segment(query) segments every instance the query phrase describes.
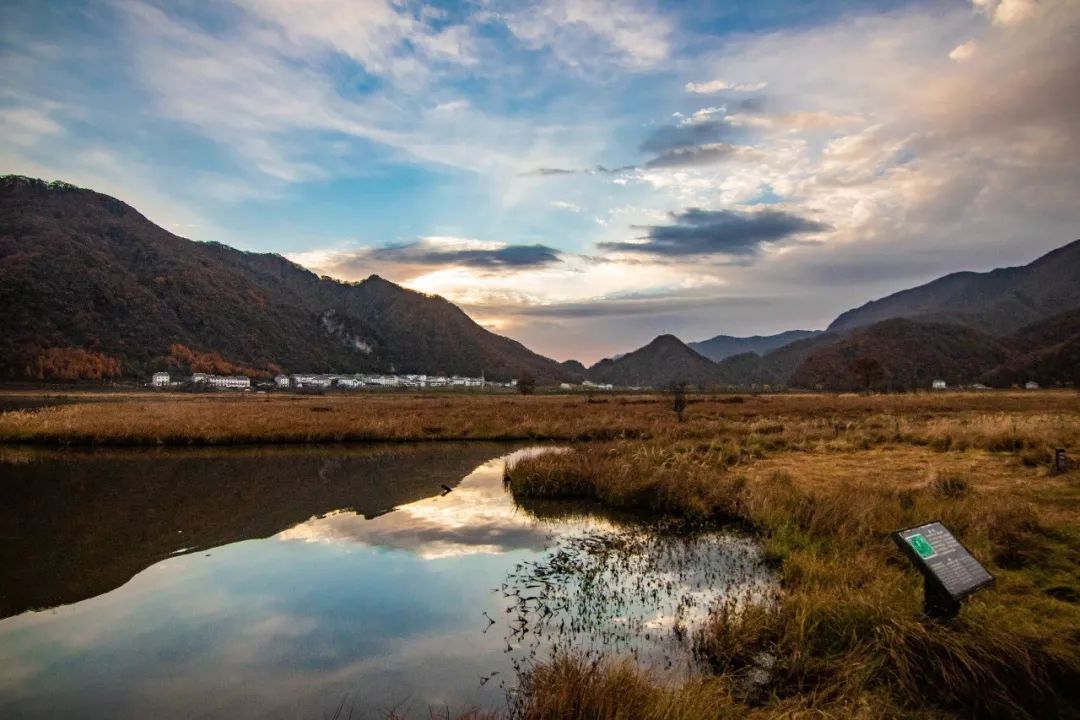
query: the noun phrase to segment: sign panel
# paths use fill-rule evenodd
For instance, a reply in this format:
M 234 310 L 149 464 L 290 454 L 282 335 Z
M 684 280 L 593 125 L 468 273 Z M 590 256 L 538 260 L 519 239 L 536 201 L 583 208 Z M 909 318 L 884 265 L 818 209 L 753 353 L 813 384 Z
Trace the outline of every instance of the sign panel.
M 898 531 L 893 536 L 898 545 L 920 570 L 928 581 L 954 600 L 958 600 L 993 582 L 993 578 L 959 541 L 939 522 L 932 522 Z

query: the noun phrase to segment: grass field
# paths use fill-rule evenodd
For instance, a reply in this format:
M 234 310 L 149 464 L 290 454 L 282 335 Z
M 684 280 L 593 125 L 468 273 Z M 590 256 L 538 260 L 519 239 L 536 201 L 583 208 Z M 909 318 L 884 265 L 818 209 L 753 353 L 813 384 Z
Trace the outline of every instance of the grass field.
M 518 463 L 507 475 L 517 498 L 594 497 L 616 507 L 744 523 L 758 534 L 781 573 L 783 590 L 780 604 L 737 614 L 718 609 L 709 627 L 694 642 L 713 673 L 683 686 L 669 686 L 626 663 L 594 666 L 568 655 L 539 668 L 528 681 L 523 712 L 527 718 L 906 717 L 1080 717 L 1080 472 L 1053 473 L 1052 448 L 1080 451 L 1080 414 L 1076 395 L 1040 395 L 1034 403 L 1015 395 L 982 396 L 819 398 L 820 407 L 801 398 L 765 398 L 777 412 L 731 417 L 700 433 L 716 409 L 698 404 L 685 425 L 656 438 L 584 444 L 566 454 L 544 455 Z M 921 580 L 889 539 L 890 531 L 936 519 L 945 522 L 996 575 L 996 586 L 973 597 L 955 620 L 939 623 L 921 618 Z M 760 672 L 767 657 L 766 681 L 750 682 Z
M 524 504 L 540 498 L 587 497 L 624 509 L 743 524 L 758 535 L 783 579 L 778 605 L 736 613 L 720 609 L 693 643 L 711 672 L 699 680 L 674 686 L 624 662 L 595 665 L 568 654 L 540 667 L 527 678 L 519 711 L 528 719 L 580 718 L 855 717 L 859 718 L 1080 717 L 1080 431 L 1080 396 L 1070 390 L 902 395 L 693 396 L 681 424 L 663 396 L 220 396 L 116 395 L 92 403 L 0 414 L 0 441 L 9 443 L 206 444 L 372 440 L 545 439 L 571 442 L 571 452 L 526 458 L 507 471 L 512 492 Z M 958 618 L 938 623 L 921 618 L 921 579 L 888 538 L 891 530 L 940 519 L 985 563 L 998 582 L 966 603 Z M 1052 471 L 1053 449 L 1061 447 L 1074 461 L 1067 474 Z

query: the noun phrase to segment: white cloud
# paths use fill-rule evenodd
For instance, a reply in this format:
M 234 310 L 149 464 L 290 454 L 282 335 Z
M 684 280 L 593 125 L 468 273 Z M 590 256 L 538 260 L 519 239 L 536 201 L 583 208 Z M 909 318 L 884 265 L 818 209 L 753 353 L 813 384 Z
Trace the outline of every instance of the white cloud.
M 20 107 L 0 108 L 0 136 L 7 143 L 23 146 L 35 145 L 42 140 L 65 132 L 63 126 L 48 113 L 35 107 L 19 106 Z
M 588 128 L 563 122 L 549 126 L 536 118 L 492 116 L 459 97 L 432 104 L 429 92 L 416 89 L 409 81 L 367 94 L 343 94 L 332 75 L 321 69 L 317 57 L 302 56 L 314 48 L 354 55 L 393 75 L 395 61 L 428 62 L 431 53 L 422 52 L 419 59 L 401 54 L 400 41 L 417 42 L 415 19 L 400 16 L 378 4 L 372 22 L 391 37 L 376 47 L 354 47 L 352 34 L 337 31 L 361 23 L 363 13 L 349 4 L 341 13 L 327 13 L 336 22 L 324 22 L 315 11 L 288 3 L 257 4 L 260 18 L 273 17 L 276 23 L 254 26 L 248 21 L 215 35 L 144 3 L 124 4 L 135 44 L 136 66 L 161 115 L 188 125 L 244 160 L 252 170 L 284 183 L 321 179 L 356 171 L 318 136 L 327 133 L 370 141 L 385 147 L 388 161 L 435 164 L 471 170 L 490 178 L 510 203 L 519 201 L 527 186 L 511 179 L 526 168 L 579 156 L 581 149 L 603 137 L 601 127 Z M 296 27 L 286 28 L 285 24 L 296 13 Z
M 671 48 L 672 24 L 670 18 L 643 4 L 629 0 L 613 5 L 603 0 L 543 0 L 532 5 L 518 7 L 494 14 L 521 41 L 534 48 L 548 47 L 559 60 L 575 68 L 585 69 L 599 62 L 607 62 L 629 69 L 644 69 L 654 66 L 668 58 Z
M 467 27 L 458 24 L 436 30 L 427 23 L 430 16 L 412 12 L 409 5 L 383 0 L 354 0 L 347 2 L 332 0 L 306 0 L 300 3 L 289 0 L 233 0 L 252 14 L 282 31 L 284 36 L 302 52 L 314 47 L 334 50 L 357 61 L 373 74 L 399 76 L 426 72 L 425 62 L 438 61 L 469 65 L 477 63 L 473 39 Z M 414 55 L 418 55 L 424 62 L 417 62 Z
M 700 83 L 692 82 L 688 82 L 684 85 L 684 89 L 688 92 L 696 94 L 713 94 L 727 90 L 741 92 L 751 92 L 761 90 L 768 86 L 766 82 L 750 83 L 733 83 L 720 79 Z
M 952 49 L 949 54 L 949 58 L 957 62 L 965 62 L 971 60 L 977 52 L 978 46 L 975 40 L 969 40 Z
M 1035 0 L 971 0 L 977 10 L 991 17 L 994 25 L 1006 27 L 1022 24 L 1035 17 L 1039 9 L 1039 3 Z
M 550 201 L 550 206 L 553 208 L 578 213 L 582 212 L 582 208 L 578 205 L 572 202 L 558 200 Z

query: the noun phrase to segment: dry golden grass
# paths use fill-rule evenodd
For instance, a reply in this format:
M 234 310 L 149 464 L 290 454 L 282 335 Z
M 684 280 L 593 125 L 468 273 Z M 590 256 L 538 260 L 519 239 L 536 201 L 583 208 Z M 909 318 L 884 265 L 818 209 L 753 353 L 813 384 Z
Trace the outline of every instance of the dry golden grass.
M 709 689 L 721 709 L 678 715 L 665 714 L 685 690 L 685 708 L 695 708 L 701 686 L 666 687 L 638 671 L 620 666 L 585 668 L 571 656 L 538 668 L 531 680 L 528 718 L 627 717 L 612 704 L 629 684 L 644 700 L 642 717 L 760 716 L 765 717 L 1080 717 L 1080 471 L 1054 476 L 1049 466 L 1054 446 L 1080 451 L 1080 418 L 1075 403 L 1034 407 L 933 407 L 894 397 L 892 405 L 873 407 L 854 401 L 823 416 L 815 409 L 801 416 L 786 402 L 778 415 L 729 420 L 705 442 L 693 430 L 677 435 L 581 445 L 569 453 L 524 459 L 506 473 L 519 499 L 585 495 L 618 507 L 745 523 L 762 538 L 767 554 L 778 563 L 784 589 L 778 606 L 732 615 L 719 611 L 696 642 L 712 668 Z M 921 618 L 921 580 L 889 539 L 890 531 L 935 519 L 944 521 L 997 576 L 996 586 L 973 597 L 956 620 L 937 625 Z M 766 683 L 754 687 L 745 680 L 763 655 L 774 660 Z
M 1037 447 L 1075 437 L 1080 426 L 1077 394 L 1067 391 L 959 394 L 955 393 L 881 396 L 822 395 L 703 396 L 692 398 L 685 423 L 675 423 L 668 397 L 643 395 L 586 397 L 565 395 L 529 396 L 452 394 L 363 394 L 316 396 L 235 394 L 101 393 L 70 393 L 61 397 L 79 404 L 0 414 L 0 442 L 33 442 L 79 444 L 217 444 L 391 440 L 526 439 L 586 440 L 632 438 L 727 440 L 748 453 L 793 447 L 842 451 L 897 441 L 931 445 L 943 449 L 983 445 L 992 450 L 1019 447 Z M 33 393 L 10 392 L 0 396 L 27 398 Z

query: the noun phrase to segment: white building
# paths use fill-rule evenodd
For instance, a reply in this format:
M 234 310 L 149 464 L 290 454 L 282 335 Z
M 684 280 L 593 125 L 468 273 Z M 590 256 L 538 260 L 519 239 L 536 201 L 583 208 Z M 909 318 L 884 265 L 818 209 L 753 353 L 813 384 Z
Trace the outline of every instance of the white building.
M 932 389 L 937 390 L 945 390 L 947 387 L 947 383 L 943 380 L 939 380 L 932 381 Z
M 158 372 L 153 374 L 152 379 L 152 385 L 158 387 L 168 386 L 170 384 L 171 380 L 169 373 L 165 372 Z
M 289 388 L 291 384 L 290 378 L 286 375 L 280 374 L 275 377 L 275 383 L 278 388 Z
M 308 387 L 319 387 L 323 388 L 330 387 L 333 380 L 328 376 L 313 374 L 293 374 L 292 381 L 295 386 L 299 388 Z
M 251 383 L 249 378 L 245 376 L 228 376 L 208 375 L 205 381 L 213 387 L 236 389 L 250 388 Z
M 1039 389 L 1039 384 L 1034 381 L 1029 381 L 1024 385 L 1025 389 L 1032 390 Z
M 203 383 L 207 381 L 208 375 L 205 373 L 193 373 L 191 380 L 192 383 Z

